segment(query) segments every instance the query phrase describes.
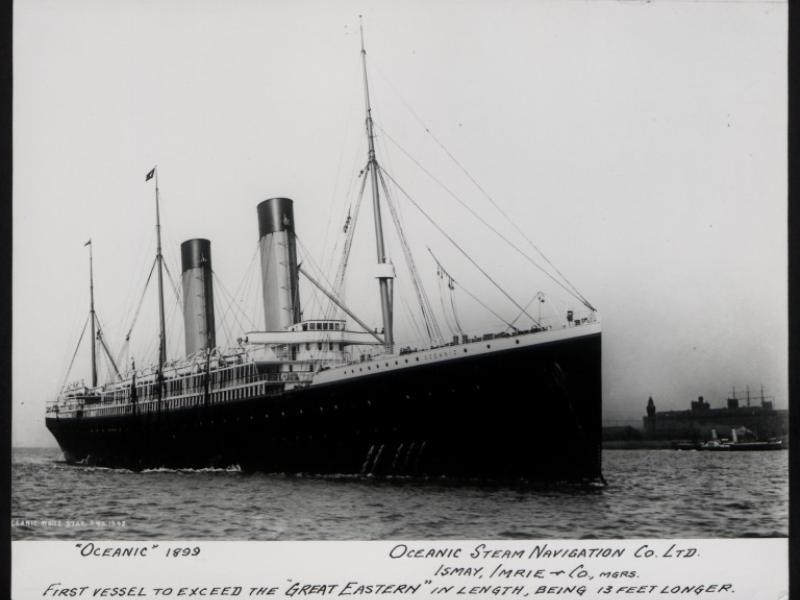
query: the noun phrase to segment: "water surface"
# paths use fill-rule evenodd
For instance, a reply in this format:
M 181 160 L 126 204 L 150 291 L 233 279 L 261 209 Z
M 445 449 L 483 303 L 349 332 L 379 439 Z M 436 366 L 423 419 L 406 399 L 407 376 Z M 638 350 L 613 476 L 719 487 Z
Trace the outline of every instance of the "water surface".
M 567 486 L 524 488 L 455 485 L 446 481 L 371 480 L 340 477 L 319 478 L 290 475 L 245 474 L 234 470 L 158 470 L 141 472 L 66 465 L 58 449 L 14 449 L 12 456 L 12 539 L 118 539 L 329 540 L 428 539 L 706 537 L 786 536 L 788 532 L 788 451 L 720 453 L 662 450 L 605 450 L 602 469 L 609 486 L 599 490 Z

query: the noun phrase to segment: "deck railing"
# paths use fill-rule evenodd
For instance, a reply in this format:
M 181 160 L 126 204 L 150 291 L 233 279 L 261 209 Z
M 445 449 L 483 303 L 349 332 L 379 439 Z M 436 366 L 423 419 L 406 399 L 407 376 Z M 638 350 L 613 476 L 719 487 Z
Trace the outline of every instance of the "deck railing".
M 138 398 L 134 403 L 128 395 L 122 401 L 114 398 L 114 392 L 104 394 L 112 400 L 104 402 L 102 393 L 98 403 L 86 403 L 89 394 L 82 394 L 73 398 L 50 401 L 46 407 L 46 415 L 51 418 L 94 417 L 109 417 L 133 414 L 135 409 L 137 414 L 147 414 L 164 410 L 178 410 L 204 406 L 206 401 L 205 390 L 201 387 L 177 394 L 164 394 L 160 400 L 154 393 Z M 284 390 L 287 383 L 297 383 L 302 385 L 310 381 L 313 371 L 293 371 L 274 374 L 255 374 L 234 378 L 222 384 L 218 383 L 209 386 L 208 401 L 210 405 L 233 402 L 280 393 Z

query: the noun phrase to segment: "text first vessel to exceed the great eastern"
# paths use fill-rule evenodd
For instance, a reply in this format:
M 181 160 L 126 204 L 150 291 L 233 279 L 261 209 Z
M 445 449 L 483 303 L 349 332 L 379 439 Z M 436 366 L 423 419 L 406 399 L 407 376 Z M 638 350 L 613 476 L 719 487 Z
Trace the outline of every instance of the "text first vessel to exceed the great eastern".
M 395 349 L 393 323 L 394 271 L 384 249 L 380 205 L 389 201 L 384 173 L 375 156 L 363 44 L 369 159 L 363 172 L 362 191 L 370 179 L 378 250 L 378 277 L 383 328 L 368 328 L 336 295 L 298 265 L 293 202 L 287 198 L 270 198 L 257 206 L 265 331 L 245 333 L 231 349 L 216 345 L 210 241 L 191 239 L 181 245 L 183 315 L 186 357 L 173 362 L 166 359 L 157 171 L 148 172 L 146 180 L 155 179 L 158 243 L 154 266 L 158 271 L 161 331 L 157 365 L 144 369 L 119 372 L 98 329 L 92 295 L 92 384 L 67 386 L 47 408 L 46 423 L 70 462 L 136 469 L 225 467 L 237 464 L 243 470 L 297 473 L 452 477 L 489 480 L 592 480 L 601 478 L 601 329 L 593 307 L 583 319 L 569 311 L 555 327 L 536 320 L 524 330 L 512 323 L 503 332 L 478 335 L 432 336 L 433 342 L 423 349 Z M 335 318 L 303 318 L 298 283 L 302 273 L 339 308 Z M 95 366 L 95 346 L 105 350 L 117 376 L 99 386 Z

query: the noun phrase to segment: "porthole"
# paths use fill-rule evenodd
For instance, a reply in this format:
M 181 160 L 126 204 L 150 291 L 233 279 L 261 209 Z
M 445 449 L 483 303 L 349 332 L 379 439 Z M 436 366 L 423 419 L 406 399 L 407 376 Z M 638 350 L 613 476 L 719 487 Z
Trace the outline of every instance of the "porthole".
M 487 349 L 489 349 L 492 347 L 490 346 L 492 345 L 488 344 L 486 345 Z
M 467 353 L 468 351 L 468 349 L 466 348 L 463 349 L 464 353 Z
M 517 339 L 516 341 L 515 339 L 515 343 L 518 344 L 521 342 Z
M 416 360 L 418 363 L 419 361 L 419 357 L 416 357 L 415 361 Z

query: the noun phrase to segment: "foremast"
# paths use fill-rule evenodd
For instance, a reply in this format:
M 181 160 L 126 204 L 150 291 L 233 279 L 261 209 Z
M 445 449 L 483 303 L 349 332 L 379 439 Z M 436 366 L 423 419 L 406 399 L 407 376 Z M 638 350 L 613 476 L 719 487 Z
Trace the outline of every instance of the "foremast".
M 96 318 L 94 305 L 93 278 L 93 266 L 92 245 L 91 238 L 85 245 L 89 245 L 89 264 L 90 286 L 90 311 L 91 333 L 91 359 L 92 373 L 91 386 L 93 390 L 97 385 L 97 372 L 96 349 L 96 332 L 95 328 L 96 322 Z
M 158 289 L 159 315 L 159 354 L 157 376 L 158 399 L 161 400 L 162 390 L 163 370 L 166 359 L 166 343 L 165 320 L 163 285 L 163 260 L 161 238 L 159 195 L 157 165 L 146 176 L 146 182 L 154 178 L 155 188 L 156 218 L 156 226 L 157 250 L 156 254 Z
M 378 276 L 384 334 L 384 343 L 387 354 L 393 352 L 394 343 L 393 334 L 393 284 L 393 268 L 386 256 L 380 208 L 378 178 L 378 166 L 374 144 L 374 135 L 369 92 L 363 31 L 360 15 L 359 20 L 361 43 L 361 50 L 366 116 L 366 130 L 368 142 L 368 163 L 367 168 L 370 173 L 372 195 L 378 266 Z

